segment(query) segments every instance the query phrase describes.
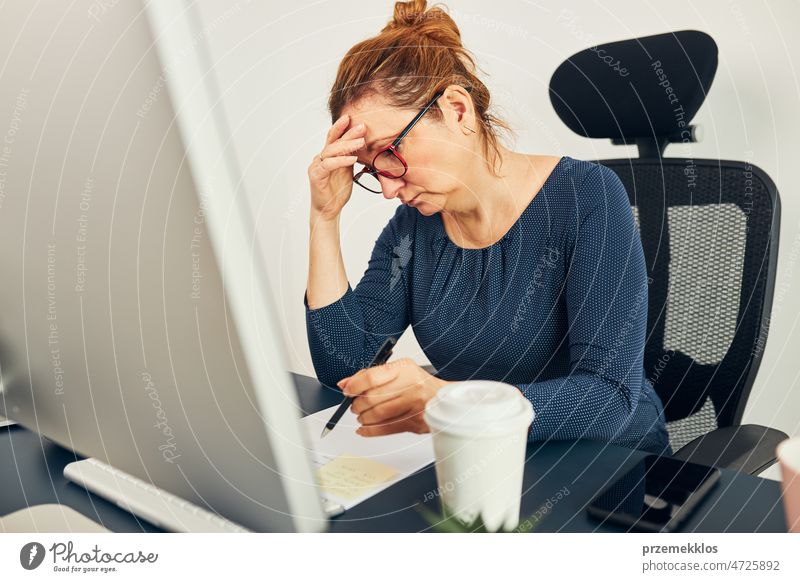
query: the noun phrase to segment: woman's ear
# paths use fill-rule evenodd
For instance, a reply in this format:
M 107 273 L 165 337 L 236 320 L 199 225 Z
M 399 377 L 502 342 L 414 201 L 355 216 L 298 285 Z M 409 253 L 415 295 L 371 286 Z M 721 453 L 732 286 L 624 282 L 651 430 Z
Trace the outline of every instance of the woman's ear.
M 465 135 L 471 135 L 476 133 L 475 126 L 475 116 L 474 105 L 468 92 L 462 86 L 453 84 L 448 86 L 442 96 L 439 100 L 439 104 L 448 123 L 452 123 L 458 131 Z

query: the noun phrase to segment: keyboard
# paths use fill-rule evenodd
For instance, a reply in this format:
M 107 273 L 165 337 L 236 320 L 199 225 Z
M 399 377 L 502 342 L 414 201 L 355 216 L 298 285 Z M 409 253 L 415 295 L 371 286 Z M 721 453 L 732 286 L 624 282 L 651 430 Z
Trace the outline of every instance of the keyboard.
M 94 458 L 83 460 L 70 463 L 64 467 L 64 476 L 94 493 L 113 502 L 121 508 L 164 530 L 176 532 L 241 533 L 251 531 L 217 514 L 199 506 Z M 321 498 L 324 512 L 331 518 L 344 512 L 342 505 Z

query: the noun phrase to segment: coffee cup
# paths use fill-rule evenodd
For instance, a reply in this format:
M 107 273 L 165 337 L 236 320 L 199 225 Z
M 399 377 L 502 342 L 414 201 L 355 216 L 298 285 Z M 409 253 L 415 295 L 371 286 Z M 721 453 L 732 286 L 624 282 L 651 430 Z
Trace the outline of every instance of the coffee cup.
M 470 380 L 446 384 L 426 405 L 424 418 L 432 434 L 437 482 L 437 491 L 445 517 L 455 517 L 468 524 L 480 517 L 488 531 L 510 530 L 518 526 L 525 455 L 529 427 L 535 415 L 531 404 L 516 387 L 501 382 L 485 380 Z
M 784 508 L 788 530 L 794 533 L 800 533 L 800 436 L 782 441 L 778 446 L 776 452 L 782 476 L 781 484 Z

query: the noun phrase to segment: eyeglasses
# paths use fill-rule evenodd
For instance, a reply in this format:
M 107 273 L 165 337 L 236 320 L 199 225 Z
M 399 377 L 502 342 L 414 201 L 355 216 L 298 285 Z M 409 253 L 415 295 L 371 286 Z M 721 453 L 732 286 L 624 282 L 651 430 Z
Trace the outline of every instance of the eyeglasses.
M 387 178 L 394 179 L 400 178 L 406 173 L 408 166 L 405 160 L 397 150 L 402 140 L 443 94 L 445 90 L 440 90 L 433 97 L 427 105 L 421 110 L 416 115 L 412 120 L 391 143 L 380 150 L 375 156 L 371 165 L 355 164 L 353 181 L 365 189 L 375 193 L 382 193 L 382 187 L 378 179 L 379 175 Z

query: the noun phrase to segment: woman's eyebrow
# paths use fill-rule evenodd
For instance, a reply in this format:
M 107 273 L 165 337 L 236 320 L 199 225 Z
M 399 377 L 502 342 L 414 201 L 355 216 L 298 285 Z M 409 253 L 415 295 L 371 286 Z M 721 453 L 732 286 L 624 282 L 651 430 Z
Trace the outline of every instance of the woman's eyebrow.
M 375 145 L 375 144 L 386 140 L 390 140 L 394 137 L 392 136 L 388 136 L 386 137 L 380 138 L 373 140 L 370 142 L 365 144 L 364 148 L 363 148 L 367 153 L 372 152 Z

